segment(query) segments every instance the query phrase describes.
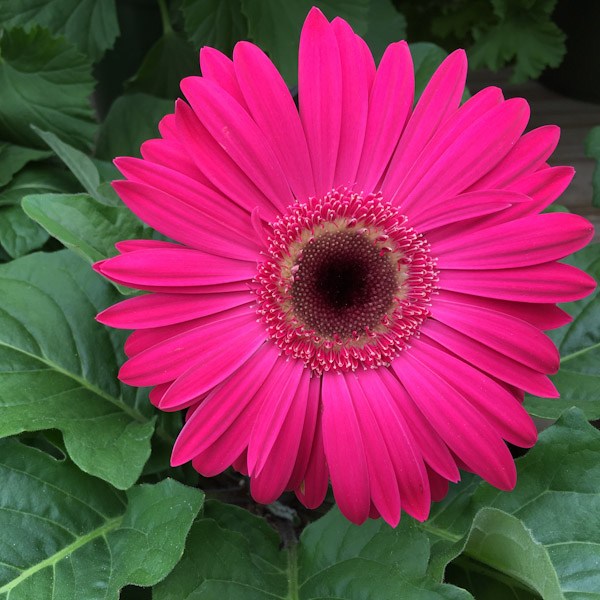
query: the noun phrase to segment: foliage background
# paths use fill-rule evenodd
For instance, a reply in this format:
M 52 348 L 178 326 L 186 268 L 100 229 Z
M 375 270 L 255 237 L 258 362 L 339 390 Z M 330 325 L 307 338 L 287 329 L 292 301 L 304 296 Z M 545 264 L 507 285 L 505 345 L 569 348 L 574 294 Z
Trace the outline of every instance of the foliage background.
M 107 182 L 118 176 L 110 161 L 115 155 L 138 155 L 141 141 L 157 136 L 157 120 L 172 109 L 180 78 L 197 72 L 197 49 L 209 44 L 229 53 L 237 39 L 251 39 L 267 50 L 293 88 L 299 29 L 313 2 L 329 16 L 345 17 L 379 57 L 387 44 L 409 32 L 419 91 L 447 52 L 440 45 L 467 44 L 472 64 L 496 68 L 512 64 L 514 80 L 537 76 L 545 66 L 558 64 L 564 52 L 564 36 L 550 19 L 555 0 L 489 0 L 415 3 L 385 0 L 187 0 L 170 2 L 149 0 L 0 0 L 0 438 L 0 598 L 13 600 L 140 599 L 346 600 L 427 599 L 529 600 L 534 598 L 579 600 L 600 598 L 600 432 L 590 422 L 600 418 L 600 304 L 597 294 L 563 307 L 575 317 L 572 324 L 552 334 L 562 354 L 561 370 L 554 379 L 562 394 L 560 401 L 526 398 L 531 413 L 557 422 L 541 434 L 538 445 L 517 461 L 520 480 L 514 493 L 501 493 L 468 473 L 423 524 L 404 515 L 397 530 L 372 520 L 359 528 L 346 522 L 329 500 L 321 511 L 307 512 L 289 496 L 266 508 L 251 503 L 244 479 L 231 473 L 205 481 L 186 468 L 168 468 L 170 449 L 180 425 L 178 414 L 157 413 L 147 400 L 147 391 L 123 387 L 116 378 L 125 335 L 95 323 L 93 315 L 131 291 L 107 283 L 90 269 L 89 263 L 113 255 L 116 240 L 154 235 L 120 204 Z M 600 277 L 600 248 L 596 243 L 568 260 Z M 598 133 L 589 135 L 588 152 L 599 154 Z

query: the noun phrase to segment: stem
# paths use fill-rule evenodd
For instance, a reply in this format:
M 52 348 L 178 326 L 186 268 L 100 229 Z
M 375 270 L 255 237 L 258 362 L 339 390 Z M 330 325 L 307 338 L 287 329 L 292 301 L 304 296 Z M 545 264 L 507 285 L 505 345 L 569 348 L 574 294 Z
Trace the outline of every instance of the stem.
M 168 9 L 165 0 L 157 0 L 159 7 L 160 11 L 163 30 L 163 35 L 171 34 L 173 30 L 169 16 Z

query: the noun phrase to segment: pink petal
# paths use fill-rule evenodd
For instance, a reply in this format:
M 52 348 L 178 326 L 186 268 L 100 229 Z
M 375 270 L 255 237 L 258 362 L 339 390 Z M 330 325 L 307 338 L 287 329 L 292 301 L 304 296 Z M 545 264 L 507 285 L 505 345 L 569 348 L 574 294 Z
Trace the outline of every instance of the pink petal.
M 262 191 L 247 176 L 209 132 L 200 121 L 190 106 L 182 100 L 178 100 L 176 104 L 176 118 L 180 136 L 188 152 L 209 181 L 225 196 L 229 198 L 239 206 L 251 213 L 255 207 L 260 207 L 261 215 L 268 220 L 272 220 L 278 212 Z
M 265 344 L 237 370 L 221 384 L 209 393 L 205 401 L 195 410 L 182 429 L 174 445 L 171 462 L 173 466 L 181 465 L 203 452 L 217 441 L 223 435 L 254 400 L 258 391 L 270 376 L 279 357 L 276 347 L 271 344 Z M 253 426 L 253 422 L 249 423 L 248 436 Z
M 341 124 L 339 146 L 334 179 L 334 187 L 341 185 L 352 188 L 356 180 L 356 174 L 361 156 L 367 121 L 369 97 L 371 83 L 370 78 L 370 66 L 361 39 L 356 36 L 346 21 L 336 17 L 332 22 L 332 28 L 338 44 L 341 64 L 342 93 L 341 98 Z M 373 74 L 375 69 L 373 64 Z
M 513 202 L 527 200 L 523 195 L 501 190 L 490 190 L 483 192 L 477 192 L 462 194 L 438 204 L 434 205 L 410 218 L 410 225 L 422 233 L 451 224 L 461 222 L 465 220 L 501 212 L 511 206 Z
M 483 371 L 537 396 L 551 398 L 559 395 L 551 381 L 543 374 L 511 359 L 481 343 L 433 319 L 429 319 L 422 327 L 421 332 L 466 361 Z
M 322 414 L 320 410 L 317 413 L 317 421 L 315 425 L 315 433 L 312 445 L 311 452 L 305 475 L 304 480 L 295 491 L 296 495 L 302 504 L 310 509 L 317 508 L 323 501 L 327 492 L 329 480 L 328 468 L 325 455 L 323 443 L 322 418 Z
M 534 445 L 537 439 L 537 430 L 533 421 L 527 412 L 517 400 L 506 390 L 485 374 L 450 354 L 442 348 L 434 347 L 425 337 L 413 343 L 410 351 L 421 363 L 426 364 L 457 391 L 484 416 L 487 421 L 492 425 L 499 435 L 511 443 L 523 447 L 530 447 Z
M 430 508 L 430 494 L 428 477 L 419 447 L 388 389 L 384 384 L 378 370 L 369 370 L 361 373 L 356 380 L 360 385 L 364 393 L 363 398 L 374 398 L 369 403 L 393 465 L 398 486 L 403 510 L 422 522 L 427 518 Z M 389 485 L 394 485 L 391 479 Z M 381 506 L 375 501 L 376 506 Z
M 153 385 L 176 379 L 191 368 L 194 369 L 199 357 L 203 358 L 204 371 L 208 363 L 220 371 L 229 371 L 227 375 L 233 372 L 232 367 L 236 360 L 245 362 L 248 353 L 252 354 L 264 342 L 264 328 L 256 320 L 254 311 L 245 306 L 213 315 L 209 322 L 168 338 L 134 356 L 124 363 L 119 373 L 119 377 L 125 384 L 138 386 Z M 231 336 L 235 336 L 236 342 L 231 349 Z M 163 403 L 167 404 L 170 393 L 163 398 Z M 211 387 L 197 392 L 196 397 Z M 218 356 L 220 351 L 222 355 L 220 362 Z
M 385 197 L 392 199 L 396 192 L 400 183 L 436 130 L 458 107 L 463 94 L 467 70 L 466 56 L 463 50 L 457 50 L 448 56 L 435 72 L 420 98 L 408 122 L 392 158 L 382 187 L 382 191 Z
M 519 178 L 536 171 L 544 165 L 546 161 L 554 151 L 558 143 L 560 135 L 560 129 L 552 124 L 532 130 L 522 136 L 510 151 L 497 166 L 474 184 L 471 189 L 476 190 L 499 188 L 505 187 Z
M 258 247 L 251 237 L 249 218 L 245 220 L 244 226 L 237 231 L 229 226 L 224 216 L 219 220 L 219 213 L 226 213 L 224 205 L 213 211 L 216 205 L 211 206 L 210 197 L 206 196 L 206 206 L 185 202 L 171 194 L 157 189 L 143 183 L 130 181 L 117 181 L 112 184 L 123 201 L 139 218 L 158 231 L 191 247 L 216 255 L 242 260 L 255 261 L 260 257 Z M 236 213 L 231 211 L 231 224 L 236 222 Z M 191 188 L 187 198 L 193 200 L 194 194 Z
M 327 459 L 334 496 L 341 512 L 351 521 L 356 524 L 362 524 L 369 516 L 370 500 L 370 484 L 368 467 L 364 444 L 350 391 L 347 386 L 344 376 L 338 373 L 325 373 L 323 377 L 322 390 L 323 412 L 322 419 L 324 449 Z
M 521 134 L 527 123 L 529 116 L 529 107 L 523 99 L 514 98 L 491 109 L 479 119 L 465 128 L 453 141 L 431 167 L 424 172 L 411 190 L 404 186 L 392 200 L 410 215 L 422 210 L 431 203 L 435 203 L 463 192 L 475 181 L 481 177 L 497 164 L 507 153 Z M 483 130 L 487 135 L 482 135 Z
M 395 449 L 395 446 L 388 447 L 386 438 L 381 429 L 363 389 L 354 373 L 343 373 L 352 400 L 363 442 L 368 471 L 371 500 L 381 517 L 394 528 L 400 520 L 401 501 L 395 469 L 390 456 L 390 449 Z M 377 404 L 378 399 L 372 404 Z
M 315 182 L 316 196 L 322 196 L 333 188 L 340 137 L 342 108 L 342 80 L 340 56 L 336 38 L 331 26 L 320 11 L 313 7 L 306 18 L 300 37 L 298 79 L 299 111 L 309 150 Z
M 162 118 L 158 124 L 158 129 L 162 138 L 169 139 L 176 139 L 176 133 L 175 118 L 174 114 L 167 114 Z
M 438 502 L 444 499 L 448 492 L 449 484 L 448 480 L 441 476 L 428 466 L 426 465 L 429 481 L 431 493 L 431 500 L 434 502 Z
M 267 56 L 256 46 L 247 42 L 240 42 L 235 46 L 234 57 L 235 71 L 252 117 L 260 128 L 282 167 L 289 185 L 296 199 L 304 201 L 316 194 L 307 143 L 297 109 L 287 86 L 276 68 Z
M 205 46 L 200 49 L 200 64 L 202 76 L 215 83 L 231 96 L 247 111 L 247 106 L 238 82 L 233 62 L 229 57 L 212 47 Z
M 167 167 L 173 170 L 176 170 L 197 181 L 205 185 L 211 185 L 209 181 L 204 174 L 200 171 L 184 145 L 177 140 L 173 139 L 151 139 L 142 144 L 140 150 L 143 159 L 149 162 Z M 177 129 L 178 139 L 181 134 L 181 129 L 178 124 Z
M 437 299 L 450 302 L 483 308 L 489 310 L 505 313 L 519 319 L 526 321 L 538 329 L 547 330 L 557 328 L 565 325 L 572 321 L 572 317 L 567 313 L 553 304 L 526 303 L 493 299 L 468 295 L 439 289 Z
M 499 489 L 509 490 L 514 487 L 516 480 L 516 471 L 512 456 L 496 431 L 484 417 L 458 392 L 445 380 L 429 367 L 412 352 L 408 351 L 400 354 L 392 363 L 392 367 L 415 402 L 426 417 L 455 454 L 460 458 L 475 472 Z
M 96 264 L 98 271 L 107 278 L 134 287 L 141 285 L 168 287 L 172 288 L 208 285 L 250 280 L 256 273 L 256 263 L 231 259 L 188 249 L 163 248 L 165 249 L 144 249 L 116 256 Z
M 544 264 L 526 267 L 497 270 L 453 270 L 445 269 L 440 271 L 438 285 L 442 289 L 493 298 L 526 302 L 553 303 L 573 301 L 584 297 L 595 289 L 595 281 L 587 274 L 569 265 L 553 262 Z
M 215 191 L 213 187 L 208 187 L 179 172 L 169 168 L 133 158 L 118 158 L 113 162 L 128 180 L 144 183 L 177 198 L 177 200 L 201 212 L 204 216 L 220 223 L 222 228 L 232 231 L 245 238 L 254 241 L 253 229 L 250 223 L 248 212 L 237 205 L 221 194 Z
M 120 329 L 133 329 L 164 326 L 187 321 L 212 314 L 253 301 L 253 298 L 248 291 L 234 293 L 194 295 L 150 294 L 131 298 L 116 304 L 99 313 L 96 318 L 100 322 Z
M 260 129 L 248 114 L 232 97 L 211 81 L 198 77 L 188 77 L 181 81 L 181 89 L 186 96 L 199 119 L 216 141 L 247 176 L 275 207 L 282 211 L 293 201 L 287 181 L 279 163 L 270 145 Z
M 250 437 L 248 451 L 248 468 L 251 475 L 259 474 L 264 466 L 281 432 L 282 427 L 294 404 L 294 410 L 299 406 L 303 408 L 299 425 L 303 423 L 308 389 L 308 379 L 302 377 L 305 369 L 301 361 L 293 360 L 285 363 L 285 373 L 280 384 L 275 391 L 265 398 Z M 301 430 L 299 426 L 292 431 L 295 437 L 297 433 L 296 448 L 299 443 Z M 303 397 L 294 398 L 299 390 L 304 391 Z M 290 475 L 295 456 L 289 465 Z M 289 474 L 281 484 L 285 485 L 289 478 Z
M 367 193 L 374 191 L 397 145 L 413 105 L 414 95 L 414 73 L 411 55 L 406 42 L 398 42 L 388 46 L 381 60 L 370 95 L 367 125 L 361 160 L 356 178 L 357 189 Z
M 306 408 L 302 430 L 302 434 L 294 467 L 287 485 L 288 489 L 294 490 L 300 486 L 306 475 L 316 433 L 315 429 L 317 425 L 318 415 L 320 409 L 321 377 L 310 377 L 306 403 Z
M 187 247 L 180 244 L 160 240 L 142 239 L 136 239 L 132 240 L 125 240 L 115 243 L 115 247 L 121 254 L 143 249 L 156 249 L 167 248 L 184 249 Z
M 466 235 L 458 235 L 432 243 L 432 251 L 438 258 L 437 266 L 441 269 L 498 269 L 520 267 L 549 262 L 562 258 L 581 248 L 592 239 L 594 231 L 590 221 L 578 215 L 562 213 L 552 213 L 531 216 L 486 228 Z
M 387 368 L 378 369 L 378 374 L 396 405 L 415 441 L 425 461 L 442 476 L 451 481 L 457 481 L 461 478 L 453 458 L 446 445 L 429 423 L 400 382 Z
M 275 501 L 287 487 L 296 461 L 302 435 L 302 431 L 306 410 L 310 372 L 300 361 L 294 361 L 295 365 L 290 377 L 286 377 L 277 395 L 281 395 L 274 413 L 285 413 L 279 425 L 277 417 L 271 418 L 271 411 L 266 408 L 267 404 L 274 405 L 266 398 L 258 415 L 249 441 L 248 456 L 250 456 L 253 446 L 260 446 L 261 438 L 264 442 L 264 447 L 257 447 L 254 472 L 248 457 L 248 470 L 251 477 L 251 492 L 254 499 L 262 503 L 269 503 Z M 288 403 L 287 410 L 277 410 Z M 271 423 L 270 427 L 264 426 L 265 420 Z M 284 398 L 289 395 L 289 402 Z

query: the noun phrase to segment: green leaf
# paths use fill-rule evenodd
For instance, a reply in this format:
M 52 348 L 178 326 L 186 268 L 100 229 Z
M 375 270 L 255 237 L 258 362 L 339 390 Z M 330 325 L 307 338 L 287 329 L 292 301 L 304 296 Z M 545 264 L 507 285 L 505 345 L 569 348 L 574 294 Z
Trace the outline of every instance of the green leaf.
M 557 0 L 534 0 L 524 3 L 520 0 L 491 0 L 498 20 L 494 25 L 482 28 L 474 28 L 473 33 L 475 42 L 469 53 L 471 65 L 475 67 L 486 67 L 493 70 L 498 70 L 508 64 L 514 63 L 514 69 L 511 82 L 521 82 L 538 77 L 545 68 L 559 66 L 566 51 L 565 35 L 551 19 L 551 15 Z
M 126 86 L 127 92 L 140 92 L 145 93 L 174 101 L 181 94 L 179 84 L 184 77 L 191 75 L 197 75 L 199 71 L 198 58 L 198 51 L 181 35 L 173 31 L 168 31 L 151 47 L 137 73 L 128 81 Z
M 323 11 L 329 19 L 339 16 L 348 21 L 358 35 L 364 35 L 367 31 L 369 15 L 369 0 L 298 0 L 291 2 L 284 0 L 265 0 L 258 2 L 251 0 L 242 0 L 242 11 L 247 16 L 249 37 L 268 53 L 289 85 L 297 83 L 297 72 L 299 37 L 302 25 L 311 7 L 315 5 Z
M 137 480 L 150 453 L 150 439 L 154 430 L 153 411 L 142 389 L 137 395 L 133 389 L 118 383 L 117 372 L 122 360 L 123 332 L 111 331 L 94 321 L 95 314 L 120 298 L 114 289 L 71 252 L 64 250 L 48 254 L 32 254 L 0 266 L 0 288 L 2 292 L 2 307 L 0 311 L 0 436 L 45 429 L 59 429 L 63 434 L 66 448 L 74 462 L 84 471 L 106 480 L 122 490 L 128 488 Z
M 146 140 L 158 136 L 157 126 L 160 120 L 165 114 L 173 112 L 174 106 L 172 101 L 138 93 L 119 97 L 112 105 L 106 119 L 101 125 L 97 145 L 96 154 L 100 159 L 111 160 L 117 156 L 140 156 L 139 149 L 141 144 Z
M 390 44 L 406 38 L 406 19 L 394 6 L 391 0 L 371 0 L 368 7 L 367 28 L 364 38 L 371 50 L 376 61 L 379 61 L 389 43 Z
M 0 39 L 0 137 L 20 145 L 39 147 L 42 143 L 29 125 L 34 124 L 43 129 L 57 133 L 67 143 L 81 149 L 90 148 L 96 128 L 89 100 L 95 84 L 91 74 L 91 63 L 63 38 L 55 38 L 46 30 L 36 27 L 27 32 L 22 29 L 5 30 Z
M 46 162 L 38 164 L 29 165 L 14 176 L 10 183 L 0 191 L 0 206 L 13 205 L 20 204 L 23 197 L 29 194 L 44 193 L 60 193 L 77 191 L 78 187 L 77 183 L 70 174 L 64 169 Z
M 425 575 L 430 548 L 427 536 L 418 530 L 414 523 L 407 518 L 396 531 L 380 521 L 371 521 L 360 527 L 353 526 L 335 509 L 305 529 L 298 544 L 279 552 L 280 538 L 266 522 L 242 509 L 213 502 L 207 502 L 204 515 L 192 528 L 184 557 L 170 575 L 154 589 L 153 600 L 179 600 L 183 598 L 242 598 L 246 600 L 264 600 L 277 598 L 291 600 L 334 599 L 354 600 L 443 599 L 462 600 L 473 599 L 469 594 L 452 586 L 439 583 Z
M 35 131 L 65 164 L 77 179 L 82 186 L 92 197 L 101 202 L 105 202 L 104 198 L 98 190 L 100 183 L 100 177 L 97 169 L 93 162 L 87 155 L 63 142 L 60 138 L 51 132 L 43 131 L 33 125 Z
M 45 194 L 25 197 L 23 207 L 26 213 L 66 246 L 91 263 L 117 254 L 113 244 L 121 240 L 149 237 L 151 232 L 143 224 L 125 205 L 115 206 L 108 206 L 95 200 L 87 194 Z
M 119 32 L 116 10 L 115 0 L 46 0 L 42 2 L 38 0 L 20 0 L 16 2 L 5 0 L 0 3 L 0 21 L 6 28 L 20 26 L 28 28 L 35 24 L 48 28 L 54 35 L 63 35 L 81 51 L 95 61 L 99 59 L 105 51 L 112 46 Z
M 14 175 L 20 171 L 28 162 L 42 159 L 50 156 L 50 152 L 19 146 L 4 142 L 0 142 L 0 187 L 4 186 L 10 182 Z
M 216 48 L 231 56 L 235 43 L 240 40 L 246 39 L 248 35 L 248 28 L 245 17 L 242 11 L 241 0 L 184 0 L 182 10 L 184 18 L 185 30 L 189 39 L 196 49 L 206 45 Z
M 40 248 L 48 240 L 49 236 L 47 232 L 25 214 L 20 206 L 7 206 L 0 208 L 0 244 L 11 258 L 16 258 L 22 256 Z
M 600 208 L 600 126 L 591 129 L 585 140 L 585 152 L 587 157 L 595 160 L 596 164 L 594 170 L 592 182 L 593 192 L 592 205 Z
M 582 410 L 588 419 L 600 419 L 600 299 L 598 287 L 592 294 L 581 300 L 560 306 L 573 317 L 573 321 L 560 329 L 548 332 L 559 349 L 561 357 L 560 371 L 551 378 L 561 394 L 560 398 L 550 400 L 527 396 L 525 405 L 529 412 L 539 417 L 554 419 L 558 417 L 563 410 L 575 405 Z M 564 261 L 590 273 L 596 280 L 600 282 L 600 243 L 593 243 Z
M 203 493 L 168 479 L 156 485 L 139 485 L 123 494 L 105 483 L 81 472 L 69 461 L 60 462 L 41 451 L 9 439 L 0 441 L 0 523 L 4 541 L 0 546 L 0 598 L 7 600 L 117 600 L 120 588 L 129 583 L 141 586 L 151 586 L 166 576 L 181 557 L 188 531 L 203 502 Z
M 502 492 L 485 483 L 474 488 L 471 478 L 465 491 L 456 493 L 435 508 L 430 519 L 421 525 L 432 541 L 432 554 L 440 553 L 443 560 L 433 564 L 437 569 L 445 562 L 459 555 L 458 563 L 461 570 L 503 582 L 510 578 L 514 587 L 529 592 L 529 596 L 537 592 L 545 600 L 589 598 L 600 589 L 600 569 L 597 564 L 600 553 L 600 464 L 600 432 L 588 424 L 580 410 L 572 409 L 564 414 L 556 423 L 541 434 L 537 445 L 518 461 L 518 479 L 516 489 L 510 493 Z

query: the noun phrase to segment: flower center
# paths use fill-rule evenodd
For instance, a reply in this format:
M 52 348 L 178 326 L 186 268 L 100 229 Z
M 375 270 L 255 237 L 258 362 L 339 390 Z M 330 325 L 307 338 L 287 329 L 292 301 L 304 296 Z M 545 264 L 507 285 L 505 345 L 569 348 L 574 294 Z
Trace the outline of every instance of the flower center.
M 393 357 L 403 350 L 429 314 L 430 298 L 437 280 L 437 273 L 426 239 L 407 225 L 407 218 L 395 207 L 384 202 L 380 194 L 371 194 L 365 197 L 341 187 L 322 198 L 291 206 L 286 213 L 270 224 L 269 257 L 259 266 L 256 279 L 257 313 L 265 325 L 269 336 L 285 355 L 304 360 L 307 367 L 318 373 L 330 370 L 355 370 L 359 367 L 372 368 L 389 364 Z
M 333 338 L 336 334 L 342 338 L 356 337 L 359 333 L 375 327 L 392 305 L 398 288 L 397 268 L 387 253 L 383 253 L 365 236 L 352 231 L 340 231 L 333 233 L 326 233 L 312 240 L 305 246 L 291 289 L 291 301 L 298 319 L 321 336 Z

